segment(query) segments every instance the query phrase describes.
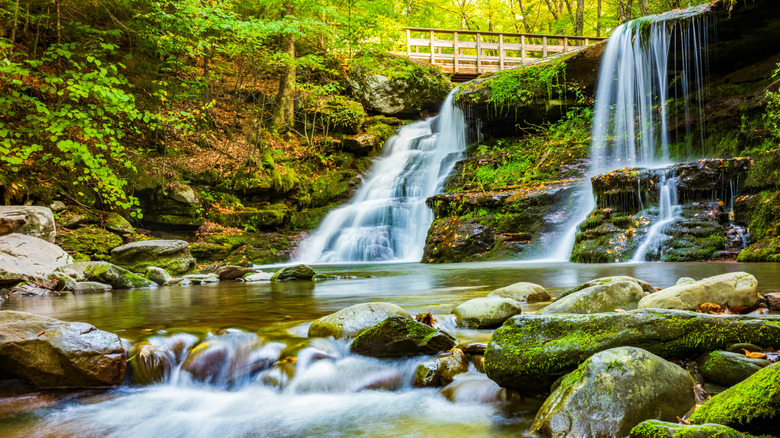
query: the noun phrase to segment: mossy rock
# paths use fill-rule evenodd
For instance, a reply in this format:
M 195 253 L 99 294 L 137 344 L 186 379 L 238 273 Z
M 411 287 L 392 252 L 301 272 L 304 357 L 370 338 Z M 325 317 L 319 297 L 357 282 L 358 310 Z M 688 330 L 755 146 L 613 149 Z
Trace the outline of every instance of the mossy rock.
M 734 385 L 746 379 L 757 372 L 764 367 L 770 365 L 770 362 L 764 359 L 751 358 L 741 353 L 736 353 L 725 351 L 715 351 L 707 354 L 698 360 L 698 368 L 704 378 L 719 385 L 730 386 Z
M 766 434 L 773 435 L 777 434 L 778 414 L 780 410 L 780 363 L 775 363 L 760 370 L 747 379 L 716 395 L 700 407 L 689 419 L 693 424 L 716 423 L 731 427 L 743 432 L 754 434 Z
M 308 330 L 308 337 L 326 337 L 331 336 L 337 339 L 355 337 L 364 331 L 376 325 L 391 316 L 400 316 L 411 320 L 410 315 L 400 307 L 390 303 L 375 302 L 354 305 L 318 319 L 311 324 Z
M 640 309 L 621 313 L 604 313 L 588 315 L 553 314 L 549 315 L 523 315 L 511 318 L 493 333 L 485 354 L 485 373 L 501 386 L 526 392 L 546 391 L 555 379 L 572 370 L 588 357 L 602 350 L 622 346 L 636 346 L 667 359 L 680 359 L 727 347 L 738 342 L 748 342 L 761 346 L 773 346 L 780 335 L 780 318 L 771 316 L 756 318 L 746 316 L 702 314 L 675 310 Z
M 163 268 L 173 275 L 177 276 L 189 273 L 194 270 L 196 262 L 190 253 L 188 243 L 180 240 L 148 240 L 129 243 L 113 249 L 111 253 L 112 261 L 116 264 L 137 273 L 144 273 L 148 267 L 153 266 Z
M 375 326 L 364 331 L 354 339 L 350 347 L 351 352 L 365 356 L 378 357 L 396 357 L 426 354 L 435 354 L 441 351 L 446 351 L 455 346 L 456 342 L 452 336 L 429 326 L 401 316 L 391 316 Z
M 84 277 L 88 280 L 95 281 L 109 285 L 115 289 L 126 289 L 148 287 L 155 285 L 155 283 L 147 279 L 142 276 L 121 268 L 110 263 L 102 262 L 91 262 L 83 269 Z
M 745 438 L 745 435 L 731 428 L 717 424 L 689 425 L 678 423 L 655 420 L 646 420 L 633 428 L 630 433 L 629 438 Z
M 57 238 L 58 244 L 66 251 L 70 253 L 76 253 L 84 255 L 89 259 L 100 260 L 109 260 L 111 250 L 122 245 L 123 242 L 121 237 L 111 232 L 101 228 L 91 226 L 72 230 L 60 229 Z
M 772 237 L 753 243 L 744 250 L 740 252 L 737 258 L 738 262 L 780 262 L 780 237 Z
M 561 313 L 588 314 L 614 311 L 615 309 L 630 310 L 636 309 L 638 304 L 645 294 L 642 288 L 635 281 L 617 281 L 604 284 L 598 284 L 578 291 L 561 298 L 539 311 L 540 314 Z
M 722 306 L 737 307 L 741 306 L 748 307 L 754 306 L 758 302 L 757 279 L 752 275 L 745 272 L 733 272 L 710 277 L 693 282 L 675 285 L 644 297 L 639 303 L 638 308 L 659 308 L 689 310 L 695 310 L 703 303 L 714 303 Z
M 118 234 L 134 234 L 135 230 L 128 220 L 122 216 L 117 213 L 113 212 L 108 212 L 104 217 L 104 224 L 107 230 L 111 231 Z
M 455 315 L 457 326 L 462 327 L 476 329 L 494 328 L 500 325 L 509 318 L 522 312 L 521 304 L 513 299 L 495 296 L 490 297 L 478 298 L 469 300 L 459 305 L 450 312 Z

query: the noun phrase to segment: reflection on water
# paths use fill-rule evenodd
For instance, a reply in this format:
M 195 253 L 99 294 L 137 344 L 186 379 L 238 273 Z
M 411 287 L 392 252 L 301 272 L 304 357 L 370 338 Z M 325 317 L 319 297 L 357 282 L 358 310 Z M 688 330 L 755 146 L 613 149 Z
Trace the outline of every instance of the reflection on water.
M 315 348 L 310 355 L 299 353 L 294 377 L 285 385 L 268 385 L 274 369 L 246 376 L 239 386 L 231 379 L 218 384 L 193 381 L 185 371 L 177 371 L 167 383 L 138 388 L 125 386 L 114 390 L 14 392 L 0 389 L 0 435 L 12 437 L 162 436 L 166 437 L 319 436 L 361 435 L 374 437 L 395 436 L 524 436 L 542 399 L 513 400 L 475 370 L 458 378 L 445 392 L 447 399 L 435 389 L 417 389 L 410 386 L 413 369 L 427 357 L 404 360 L 381 360 L 349 355 L 346 343 L 320 339 L 306 344 Z M 21 310 L 67 320 L 88 322 L 133 341 L 144 339 L 155 345 L 172 342 L 171 333 L 192 333 L 201 339 L 208 332 L 216 334 L 207 341 L 214 345 L 233 339 L 252 346 L 255 357 L 267 349 L 274 359 L 285 345 L 301 344 L 310 320 L 360 302 L 387 301 L 403 306 L 410 314 L 432 311 L 444 330 L 452 332 L 461 341 L 487 341 L 491 331 L 456 329 L 449 310 L 467 299 L 483 296 L 493 289 L 521 281 L 539 283 L 555 294 L 597 277 L 629 274 L 659 287 L 672 286 L 680 276 L 700 278 L 744 269 L 758 277 L 760 290 L 780 290 L 780 267 L 775 264 L 712 263 L 613 265 L 484 263 L 431 266 L 415 264 L 402 264 L 318 267 L 317 272 L 351 278 L 325 281 L 251 284 L 232 282 L 223 284 L 124 291 L 98 295 L 70 295 L 17 299 L 0 304 L 1 310 Z M 395 391 L 378 389 L 377 382 L 401 382 Z M 524 311 L 537 310 L 538 305 L 524 307 Z

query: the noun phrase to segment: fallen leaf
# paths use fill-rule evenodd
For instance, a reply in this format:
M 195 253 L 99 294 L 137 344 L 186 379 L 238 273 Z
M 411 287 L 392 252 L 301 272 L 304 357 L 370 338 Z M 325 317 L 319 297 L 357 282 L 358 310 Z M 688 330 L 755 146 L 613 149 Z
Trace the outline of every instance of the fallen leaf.
M 36 337 L 39 337 L 45 333 L 45 330 L 43 330 L 39 332 Z
M 675 417 L 677 418 L 678 422 L 686 425 L 690 425 L 692 423 L 689 420 L 681 418 L 679 416 Z
M 627 311 L 626 310 L 622 309 L 614 309 L 614 312 L 618 313 L 622 313 Z
M 745 349 L 742 350 L 744 351 L 746 356 L 750 358 L 763 359 L 767 357 L 768 356 L 764 353 L 760 352 L 751 352 Z

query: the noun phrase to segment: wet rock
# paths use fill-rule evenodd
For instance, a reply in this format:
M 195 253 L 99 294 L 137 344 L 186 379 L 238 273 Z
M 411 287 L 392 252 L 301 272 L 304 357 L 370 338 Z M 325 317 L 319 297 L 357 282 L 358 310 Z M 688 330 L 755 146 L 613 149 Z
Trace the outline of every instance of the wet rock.
M 357 135 L 347 136 L 342 139 L 342 149 L 357 154 L 355 155 L 363 156 L 368 155 L 381 146 L 381 142 L 379 136 L 368 134 L 359 134 Z
M 354 305 L 314 321 L 310 326 L 308 332 L 308 337 L 325 337 L 332 336 L 337 339 L 355 337 L 364 331 L 378 324 L 391 316 L 400 316 L 411 320 L 411 316 L 400 307 L 390 303 L 375 302 Z
M 245 274 L 242 278 L 236 279 L 244 282 L 253 282 L 270 281 L 274 274 L 263 272 L 257 272 L 253 273 Z
M 451 313 L 455 315 L 458 326 L 474 329 L 492 328 L 500 325 L 509 318 L 522 312 L 520 304 L 513 299 L 497 297 L 489 297 L 472 299 L 465 302 L 453 309 Z
M 551 314 L 547 315 L 521 315 L 510 319 L 493 333 L 485 353 L 485 370 L 488 376 L 502 386 L 526 392 L 545 391 L 556 378 L 572 370 L 589 356 L 603 350 L 621 346 L 636 346 L 668 359 L 684 358 L 727 347 L 738 342 L 747 342 L 767 346 L 775 345 L 780 333 L 780 318 L 770 316 L 759 318 L 731 315 L 714 315 L 672 310 L 653 310 L 641 309 L 619 313 L 604 313 L 588 315 Z
M 153 282 L 139 275 L 107 262 L 78 262 L 65 266 L 81 273 L 87 281 L 93 281 L 110 285 L 114 289 L 124 289 L 148 287 L 155 285 Z
M 469 365 L 468 357 L 460 350 L 456 348 L 440 354 L 434 359 L 420 364 L 416 369 L 413 381 L 413 385 L 417 387 L 439 387 L 444 386 L 452 382 L 455 375 L 467 372 Z
M 568 295 L 556 301 L 539 311 L 538 314 L 565 313 L 588 314 L 614 311 L 616 309 L 631 310 L 636 309 L 641 299 L 646 295 L 642 288 L 636 282 L 628 281 L 618 281 L 600 285 L 591 286 Z
M 679 423 L 659 421 L 660 420 L 646 420 L 633 428 L 630 433 L 629 438 L 715 438 L 745 438 L 743 434 L 731 428 L 721 425 L 715 424 L 693 425 L 687 425 Z
M 767 305 L 771 309 L 776 310 L 780 310 L 780 292 L 776 292 L 772 293 L 768 293 L 764 295 Z
M 230 281 L 235 280 L 244 276 L 247 274 L 256 273 L 257 271 L 253 269 L 234 265 L 228 265 L 217 268 L 215 274 L 219 276 L 220 281 Z
M 777 434 L 778 414 L 780 410 L 780 363 L 775 363 L 760 370 L 747 379 L 716 395 L 702 405 L 688 419 L 694 424 L 716 423 L 731 427 L 741 432 L 745 432 L 756 435 L 768 434 L 773 435 Z
M 54 218 L 51 210 L 47 207 L 35 206 L 0 206 L 0 235 L 5 235 L 15 233 L 31 236 L 44 240 L 50 243 L 54 243 L 56 235 Z
M 675 285 L 679 285 L 691 283 L 694 283 L 696 280 L 690 277 L 680 277 L 675 284 Z
M 146 343 L 137 348 L 137 353 L 128 360 L 134 383 L 144 385 L 164 382 L 168 380 L 175 364 L 175 355 L 171 349 Z
M 98 282 L 90 281 L 86 281 L 82 282 L 76 282 L 73 293 L 78 294 L 99 294 L 111 292 L 113 290 L 112 286 L 107 284 Z
M 427 237 L 422 261 L 426 263 L 440 263 L 469 261 L 474 255 L 490 251 L 496 239 L 492 230 L 477 219 L 463 219 L 455 217 L 446 219 L 432 225 Z
M 85 387 L 115 385 L 121 384 L 126 370 L 124 351 L 118 336 L 95 328 L 91 325 L 77 322 L 67 322 L 26 313 L 11 311 L 0 311 L 0 379 L 20 379 L 31 383 L 39 387 Z
M 591 280 L 576 287 L 559 295 L 556 299 L 561 299 L 568 295 L 590 287 L 602 285 L 603 286 L 618 282 L 622 282 L 627 281 L 634 282 L 640 286 L 645 293 L 653 293 L 659 290 L 654 287 L 645 281 L 629 276 L 613 276 L 609 277 L 604 277 Z
M 110 231 L 119 234 L 134 234 L 135 230 L 133 226 L 122 216 L 117 213 L 109 212 L 104 216 L 105 224 L 105 228 Z
M 203 284 L 218 283 L 220 280 L 218 275 L 214 274 L 189 274 L 182 277 L 184 281 L 188 281 L 192 284 Z
M 494 296 L 513 299 L 520 302 L 531 303 L 546 301 L 552 300 L 548 292 L 541 286 L 533 283 L 523 282 L 519 282 L 506 287 L 497 289 L 491 292 L 488 296 Z
M 38 296 L 48 296 L 53 294 L 52 290 L 42 288 L 32 284 L 23 283 L 19 283 L 11 289 L 7 295 L 7 298 L 31 297 Z
M 23 281 L 46 288 L 54 288 L 55 282 L 45 278 L 46 274 L 62 266 L 72 262 L 72 258 L 58 246 L 41 239 L 35 237 L 14 233 L 0 236 L 0 285 L 14 284 Z
M 690 283 L 673 286 L 647 296 L 640 301 L 638 308 L 656 308 L 694 310 L 702 303 L 713 303 L 723 306 L 735 307 L 740 306 L 750 307 L 758 303 L 757 280 L 753 275 L 743 272 L 736 272 L 719 275 Z
M 149 240 L 129 243 L 116 248 L 111 251 L 112 261 L 116 264 L 137 273 L 143 273 L 150 266 L 156 266 L 165 269 L 172 275 L 183 275 L 193 270 L 196 264 L 195 259 L 191 256 L 187 242 L 180 240 Z
M 456 348 L 461 350 L 465 353 L 471 355 L 483 355 L 487 346 L 487 343 L 475 342 L 470 343 L 462 343 L 457 345 Z
M 276 272 L 271 279 L 271 281 L 279 281 L 302 280 L 311 280 L 314 276 L 316 274 L 314 270 L 307 266 L 302 264 L 283 268 Z
M 705 355 L 698 360 L 698 367 L 700 372 L 708 381 L 725 386 L 732 386 L 746 379 L 764 367 L 770 365 L 770 362 L 764 359 L 749 358 L 743 353 L 735 353 L 724 351 L 715 351 Z
M 230 364 L 231 348 L 227 343 L 216 340 L 212 340 L 202 343 L 192 350 L 183 363 L 181 369 L 189 373 L 195 381 L 211 382 L 224 381 L 228 376 Z
M 536 416 L 531 431 L 547 437 L 570 436 L 581 437 L 608 438 L 628 435 L 633 427 L 647 419 L 656 419 L 671 421 L 682 415 L 695 404 L 691 381 L 687 373 L 682 368 L 640 348 L 630 347 L 619 347 L 596 353 L 563 379 L 558 388 L 553 391 Z
M 54 212 L 58 212 L 56 213 L 63 211 L 67 209 L 67 207 L 62 201 L 56 200 L 49 205 L 49 208 Z
M 164 285 L 171 281 L 172 277 L 165 269 L 153 266 L 151 266 L 146 268 L 145 274 L 145 278 L 159 285 Z
M 352 343 L 349 349 L 354 353 L 374 357 L 395 357 L 426 354 L 433 354 L 451 349 L 455 344 L 455 340 L 451 335 L 405 317 L 399 316 L 392 316 L 358 335 Z
M 453 381 L 439 391 L 444 397 L 453 402 L 470 403 L 496 404 L 523 399 L 520 395 L 513 391 L 502 388 L 483 374 L 469 373 L 455 375 Z
M 72 291 L 75 289 L 76 281 L 72 277 L 61 271 L 56 270 L 47 276 L 48 279 L 56 282 L 56 285 L 54 286 L 54 290 L 59 291 Z

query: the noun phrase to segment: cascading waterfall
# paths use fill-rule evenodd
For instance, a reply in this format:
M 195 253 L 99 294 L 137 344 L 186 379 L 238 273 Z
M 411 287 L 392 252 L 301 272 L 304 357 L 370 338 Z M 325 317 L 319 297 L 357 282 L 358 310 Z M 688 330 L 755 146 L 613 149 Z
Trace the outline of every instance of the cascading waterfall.
M 662 244 L 666 237 L 661 238 L 664 227 L 679 219 L 682 209 L 677 200 L 677 177 L 666 178 L 664 175 L 659 184 L 659 217 L 658 221 L 650 227 L 645 237 L 644 241 L 637 249 L 630 262 L 640 262 L 644 261 L 651 246 L 655 246 L 659 252 L 662 251 Z
M 419 261 L 422 257 L 426 234 L 433 220 L 433 213 L 425 204 L 426 199 L 441 190 L 445 180 L 465 150 L 465 125 L 462 111 L 453 104 L 456 88 L 447 97 L 438 116 L 402 127 L 386 144 L 383 157 L 374 164 L 369 175 L 350 203 L 329 213 L 314 234 L 301 245 L 300 261 L 307 263 L 366 262 L 373 261 Z
M 624 167 L 661 167 L 671 164 L 669 122 L 672 114 L 686 121 L 687 156 L 693 154 L 691 125 L 699 124 L 699 132 L 704 132 L 703 85 L 709 62 L 707 52 L 700 49 L 708 44 L 708 30 L 710 26 L 709 4 L 665 14 L 633 20 L 616 28 L 609 40 L 602 59 L 597 85 L 592 132 L 590 177 Z M 586 219 L 595 205 L 590 181 L 587 177 L 580 192 L 575 196 L 579 203 L 572 215 L 572 226 L 561 240 L 563 248 L 559 248 L 553 258 L 560 258 L 566 251 L 570 257 L 579 223 Z M 669 105 L 670 97 L 680 98 L 685 102 L 682 115 Z M 691 109 L 688 101 L 692 96 L 697 100 L 698 108 Z M 644 260 L 637 251 L 635 259 Z M 641 246 L 649 245 L 649 237 Z M 675 220 L 673 215 L 665 225 Z

